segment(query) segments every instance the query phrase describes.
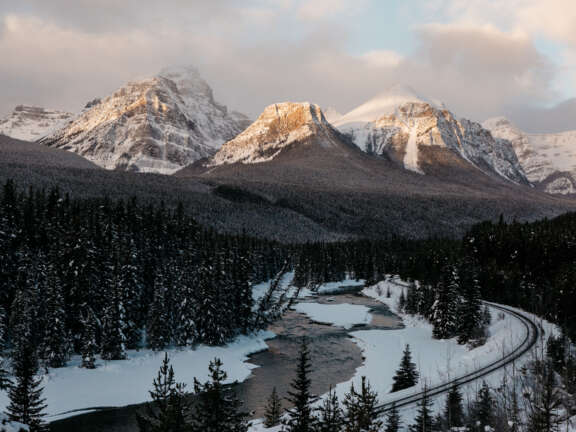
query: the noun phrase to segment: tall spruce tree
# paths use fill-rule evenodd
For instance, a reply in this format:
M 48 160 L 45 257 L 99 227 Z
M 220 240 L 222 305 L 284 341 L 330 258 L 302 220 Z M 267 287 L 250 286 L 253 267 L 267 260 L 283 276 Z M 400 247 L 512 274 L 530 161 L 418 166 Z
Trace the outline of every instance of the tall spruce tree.
M 397 406 L 396 408 L 396 403 L 392 403 L 391 407 L 386 413 L 386 419 L 384 432 L 399 432 L 401 423 L 399 412 Z
M 412 361 L 411 353 L 409 344 L 407 344 L 404 350 L 402 359 L 398 370 L 393 378 L 393 383 L 392 392 L 399 391 L 413 386 L 417 384 L 419 376 L 419 374 L 416 369 L 416 365 Z
M 482 385 L 477 394 L 476 399 L 473 404 L 470 415 L 471 425 L 470 425 L 473 430 L 480 432 L 485 431 L 487 427 L 493 427 L 494 413 L 494 399 L 492 398 L 491 391 L 487 383 L 483 381 Z
M 82 329 L 80 353 L 82 358 L 81 367 L 88 369 L 93 369 L 96 367 L 95 363 L 96 359 L 95 356 L 98 351 L 98 347 L 96 339 L 96 335 L 98 324 L 94 313 L 90 307 L 88 307 L 82 320 Z
M 65 366 L 68 359 L 70 345 L 66 328 L 66 318 L 64 300 L 60 283 L 53 266 L 47 266 L 44 282 L 44 312 L 45 316 L 44 323 L 44 333 L 42 337 L 41 348 L 41 357 L 47 366 L 57 368 Z
M 126 359 L 126 344 L 124 314 L 124 308 L 118 285 L 116 283 L 110 287 L 105 309 L 104 310 L 102 331 L 101 352 L 102 359 L 109 360 L 122 360 Z
M 466 266 L 461 282 L 463 294 L 461 303 L 459 304 L 458 317 L 459 322 L 457 331 L 458 335 L 458 343 L 465 344 L 472 340 L 483 336 L 483 329 L 482 308 L 479 282 L 476 274 L 474 270 Z
M 137 421 L 141 432 L 190 432 L 190 427 L 189 422 L 190 407 L 186 399 L 185 388 L 185 384 L 176 382 L 175 376 L 173 368 L 170 364 L 169 358 L 166 352 L 164 359 L 156 377 L 153 382 L 153 389 L 149 392 L 152 399 L 152 403 L 146 406 L 145 412 L 137 414 Z
M 317 432 L 336 432 L 341 430 L 344 425 L 344 415 L 337 396 L 334 389 L 331 386 L 327 398 L 323 401 L 321 406 L 317 409 L 319 414 L 318 419 Z
M 273 387 L 272 392 L 268 399 L 265 412 L 264 421 L 264 425 L 269 428 L 279 425 L 281 421 L 282 409 L 282 404 L 277 392 L 276 387 Z
M 250 425 L 247 420 L 248 414 L 239 410 L 242 404 L 233 390 L 223 384 L 227 377 L 226 372 L 222 370 L 222 362 L 217 358 L 209 364 L 210 380 L 203 384 L 195 379 L 194 386 L 194 390 L 197 400 L 192 411 L 191 420 L 191 432 L 247 432 Z
M 157 272 L 154 279 L 154 285 L 153 298 L 149 313 L 146 333 L 147 339 L 148 347 L 156 351 L 160 351 L 166 348 L 170 343 L 170 328 L 166 295 L 165 279 L 161 273 Z
M 35 350 L 32 346 L 20 345 L 18 348 L 19 352 L 15 353 L 13 364 L 14 383 L 9 390 L 9 396 L 10 402 L 7 408 L 7 413 L 10 420 L 22 423 L 29 426 L 30 432 L 38 432 L 46 430 L 44 419 L 46 406 L 44 398 L 42 396 L 43 389 L 42 384 L 42 378 L 37 376 L 38 372 L 38 359 Z
M 453 266 L 449 266 L 443 270 L 441 281 L 436 285 L 436 298 L 432 308 L 431 321 L 433 325 L 433 337 L 437 339 L 447 339 L 455 336 L 458 328 L 459 294 L 459 285 L 457 272 Z
M 454 427 L 463 427 L 465 419 L 463 407 L 462 402 L 462 396 L 459 389 L 457 385 L 453 385 L 446 398 L 443 416 L 446 428 L 449 430 Z
M 313 432 L 318 420 L 314 415 L 312 405 L 316 398 L 311 393 L 311 380 L 310 376 L 312 367 L 307 339 L 303 338 L 301 343 L 296 370 L 296 376 L 291 384 L 292 390 L 289 391 L 287 400 L 294 406 L 288 410 L 288 418 L 286 422 L 286 430 L 289 432 Z
M 372 389 L 365 376 L 361 377 L 361 388 L 359 392 L 355 389 L 353 383 L 350 390 L 346 395 L 343 404 L 345 412 L 344 424 L 347 432 L 379 432 L 383 424 L 379 419 L 378 410 L 377 411 L 378 399 L 377 394 Z
M 413 424 L 409 426 L 410 432 L 434 432 L 435 427 L 432 409 L 432 402 L 428 395 L 427 388 L 425 387 L 423 392 L 422 397 L 418 404 L 418 409 L 416 417 Z

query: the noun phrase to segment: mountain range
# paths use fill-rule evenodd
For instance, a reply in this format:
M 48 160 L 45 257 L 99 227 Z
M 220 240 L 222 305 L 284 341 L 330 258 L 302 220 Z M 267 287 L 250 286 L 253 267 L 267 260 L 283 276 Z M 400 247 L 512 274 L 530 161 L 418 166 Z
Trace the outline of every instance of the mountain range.
M 421 96 L 407 86 L 394 86 L 343 115 L 332 109 L 324 110 L 309 102 L 286 102 L 269 105 L 254 122 L 216 102 L 212 90 L 194 68 L 173 68 L 147 79 L 129 83 L 107 97 L 90 102 L 77 116 L 34 108 L 18 109 L 0 124 L 5 135 L 24 136 L 39 143 L 26 145 L 12 139 L 4 154 L 21 145 L 27 152 L 1 159 L 0 179 L 14 177 L 29 183 L 58 185 L 70 193 L 85 196 L 104 194 L 119 196 L 138 196 L 144 199 L 162 198 L 168 203 L 184 202 L 199 221 L 223 231 L 245 232 L 286 241 L 325 240 L 345 237 L 459 235 L 475 222 L 501 217 L 529 220 L 576 209 L 574 174 L 576 155 L 571 149 L 576 133 L 545 135 L 524 134 L 505 119 L 493 119 L 481 124 L 457 116 L 441 103 Z M 65 149 L 92 163 L 82 167 L 76 159 L 57 164 Z M 37 160 L 33 173 L 25 160 Z M 174 174 L 160 176 L 145 173 Z

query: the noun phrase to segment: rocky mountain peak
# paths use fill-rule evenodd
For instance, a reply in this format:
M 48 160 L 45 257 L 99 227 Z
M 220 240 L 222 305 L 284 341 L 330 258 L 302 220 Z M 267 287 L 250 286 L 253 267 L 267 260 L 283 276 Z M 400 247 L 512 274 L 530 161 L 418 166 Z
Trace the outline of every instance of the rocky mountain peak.
M 511 145 L 493 138 L 490 133 L 479 124 L 465 119 L 459 119 L 441 103 L 424 98 L 408 87 L 404 86 L 395 86 L 385 92 L 361 105 L 338 120 L 335 125 L 359 147 L 369 153 L 388 156 L 409 170 L 422 174 L 426 173 L 425 165 L 446 164 L 463 162 L 471 165 L 485 172 L 495 174 L 517 183 L 528 183 L 522 168 Z
M 229 112 L 227 108 L 214 100 L 212 89 L 194 68 L 190 67 L 168 68 L 156 76 L 128 83 L 109 96 L 88 104 L 83 112 L 67 126 L 42 140 L 44 144 L 78 153 L 104 168 L 170 174 L 199 159 L 212 156 L 223 143 L 240 133 L 249 123 L 247 116 L 234 112 Z
M 302 142 L 311 137 L 318 138 L 318 142 L 324 147 L 335 145 L 335 131 L 325 117 L 319 106 L 308 102 L 297 103 L 291 102 L 272 104 L 266 108 L 254 123 L 234 139 L 226 143 L 210 162 L 211 165 L 216 165 L 238 163 L 256 163 L 269 161 L 275 157 L 284 149 L 298 142 Z

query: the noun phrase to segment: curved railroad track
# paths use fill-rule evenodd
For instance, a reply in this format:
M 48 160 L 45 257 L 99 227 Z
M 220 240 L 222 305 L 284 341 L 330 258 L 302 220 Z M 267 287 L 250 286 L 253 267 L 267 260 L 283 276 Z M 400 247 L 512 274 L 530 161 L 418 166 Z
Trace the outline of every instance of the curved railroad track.
M 381 414 L 391 409 L 393 404 L 398 408 L 406 407 L 417 403 L 423 399 L 425 393 L 430 398 L 446 393 L 455 385 L 459 385 L 467 384 L 487 376 L 498 370 L 503 368 L 520 358 L 534 347 L 540 336 L 540 328 L 526 316 L 506 306 L 501 305 L 489 302 L 482 302 L 492 308 L 501 310 L 517 318 L 523 324 L 526 329 L 526 335 L 522 342 L 510 352 L 501 358 L 474 371 L 444 383 L 432 386 L 427 388 L 426 392 L 422 391 L 387 402 L 378 407 Z

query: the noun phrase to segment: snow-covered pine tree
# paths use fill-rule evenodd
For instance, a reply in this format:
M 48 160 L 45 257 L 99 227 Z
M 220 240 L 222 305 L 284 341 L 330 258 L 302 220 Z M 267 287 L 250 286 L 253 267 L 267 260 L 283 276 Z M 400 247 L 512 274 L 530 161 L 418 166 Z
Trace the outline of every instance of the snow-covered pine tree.
M 433 325 L 433 337 L 437 339 L 447 339 L 452 337 L 456 334 L 458 326 L 458 316 L 460 300 L 459 295 L 459 285 L 458 276 L 456 270 L 453 266 L 449 266 L 443 269 L 441 281 L 436 286 L 436 298 L 432 307 L 431 322 Z
M 101 357 L 105 360 L 122 360 L 126 359 L 126 338 L 124 333 L 125 329 L 124 314 L 124 307 L 117 278 L 109 288 L 107 303 L 103 313 L 102 324 Z
M 379 414 L 377 409 L 378 399 L 376 392 L 373 391 L 365 376 L 361 377 L 361 387 L 360 392 L 357 392 L 352 384 L 350 390 L 346 395 L 343 403 L 345 415 L 344 419 L 344 423 L 346 431 L 355 432 L 379 432 L 383 424 L 379 418 Z
M 384 432 L 399 432 L 401 424 L 401 422 L 399 414 L 398 409 L 395 402 L 393 402 L 390 408 L 386 413 L 386 417 L 385 426 Z
M 472 406 L 470 416 L 470 426 L 473 431 L 483 432 L 488 427 L 493 427 L 494 405 L 494 400 L 491 394 L 491 390 L 486 382 L 483 382 L 481 387 L 478 391 L 476 398 Z
M 282 404 L 277 392 L 276 387 L 273 387 L 272 393 L 269 396 L 265 410 L 264 421 L 264 425 L 269 428 L 279 425 L 281 421 L 282 409 Z
M 416 369 L 416 365 L 412 362 L 412 358 L 409 344 L 407 344 L 404 349 L 402 359 L 398 370 L 393 378 L 393 383 L 392 392 L 399 391 L 413 386 L 417 384 L 419 376 L 419 374 Z
M 444 409 L 443 418 L 445 425 L 444 425 L 447 430 L 450 430 L 455 427 L 459 428 L 464 426 L 464 420 L 465 420 L 463 407 L 462 402 L 462 396 L 459 389 L 457 385 L 454 385 L 451 389 L 447 395 Z
M 313 432 L 317 423 L 317 419 L 314 415 L 312 405 L 315 401 L 315 397 L 311 393 L 311 380 L 310 376 L 312 368 L 307 339 L 303 338 L 301 344 L 296 367 L 296 376 L 291 384 L 291 391 L 289 391 L 287 400 L 294 406 L 287 411 L 288 417 L 285 423 L 287 432 Z
M 318 417 L 317 432 L 327 432 L 340 431 L 344 425 L 344 415 L 337 396 L 334 389 L 331 386 L 328 395 L 328 396 L 317 410 L 319 414 Z
M 37 360 L 37 341 L 35 337 L 36 329 L 34 325 L 37 314 L 35 304 L 35 297 L 31 290 L 26 285 L 29 281 L 26 275 L 20 273 L 18 277 L 18 284 L 19 286 L 12 304 L 11 309 L 10 325 L 11 333 L 11 347 L 12 345 L 11 355 L 13 367 L 15 363 L 19 360 L 17 356 L 26 351 L 30 347 L 34 352 L 34 356 Z
M 142 336 L 142 327 L 143 321 L 141 317 L 140 309 L 142 292 L 142 284 L 138 270 L 133 262 L 135 253 L 133 250 L 124 261 L 124 263 L 118 266 L 118 279 L 121 300 L 124 308 L 124 332 L 126 340 L 126 347 L 129 349 L 136 349 L 140 347 Z M 135 248 L 131 246 L 130 250 Z
M 228 375 L 222 369 L 222 362 L 217 358 L 210 362 L 209 369 L 210 380 L 202 384 L 195 379 L 194 384 L 194 391 L 197 401 L 193 408 L 190 423 L 192 432 L 247 432 L 250 425 L 247 420 L 248 414 L 239 410 L 242 404 L 235 394 L 234 390 L 223 385 Z
M 416 417 L 413 424 L 409 426 L 409 432 L 433 432 L 435 428 L 434 427 L 434 423 L 432 408 L 432 402 L 429 397 L 426 386 L 425 385 L 422 397 L 418 404 L 418 409 Z
M 198 342 L 199 336 L 197 323 L 198 319 L 198 312 L 196 286 L 193 271 L 189 271 L 181 275 L 176 284 L 173 288 L 176 292 L 175 298 L 176 302 L 176 307 L 173 332 L 175 343 L 179 346 L 193 346 Z
M 70 344 L 66 327 L 66 315 L 62 287 L 58 278 L 52 265 L 48 265 L 43 283 L 44 317 L 44 330 L 41 343 L 40 354 L 41 360 L 48 366 L 54 368 L 64 367 L 69 356 Z
M 250 264 L 246 257 L 242 255 L 242 251 L 237 249 L 232 252 L 233 254 L 230 264 L 231 268 L 231 280 L 234 297 L 235 308 L 235 315 L 236 319 L 235 326 L 241 334 L 246 334 L 251 330 L 252 322 L 252 311 L 253 305 L 252 286 L 250 282 L 250 274 L 249 270 Z
M 156 351 L 164 350 L 170 343 L 170 329 L 167 309 L 166 304 L 166 290 L 164 277 L 158 270 L 154 280 L 154 290 L 152 303 L 150 307 L 146 332 L 148 347 Z
M 139 427 L 142 432 L 188 432 L 191 430 L 189 425 L 190 407 L 186 399 L 185 388 L 185 384 L 176 382 L 175 376 L 173 368 L 170 364 L 169 358 L 166 352 L 164 359 L 156 377 L 153 382 L 153 389 L 149 392 L 152 399 L 152 403 L 147 405 L 143 413 L 137 413 L 137 420 Z
M 482 308 L 480 290 L 478 279 L 474 269 L 468 268 L 463 269 L 464 274 L 461 278 L 461 284 L 462 298 L 459 306 L 458 317 L 459 322 L 457 331 L 458 335 L 458 343 L 465 344 L 472 340 L 484 336 L 484 328 L 482 316 Z
M 88 369 L 95 369 L 96 353 L 99 351 L 96 338 L 96 334 L 98 325 L 95 315 L 90 307 L 87 307 L 83 318 L 82 319 L 82 325 L 81 348 L 80 352 L 82 359 L 81 367 Z
M 46 404 L 42 396 L 43 389 L 41 385 L 43 379 L 37 376 L 38 370 L 38 359 L 35 349 L 30 345 L 19 345 L 15 354 L 13 364 L 14 383 L 9 390 L 9 396 L 10 402 L 7 408 L 7 413 L 10 420 L 22 423 L 28 425 L 30 432 L 40 432 L 46 430 L 44 420 Z

